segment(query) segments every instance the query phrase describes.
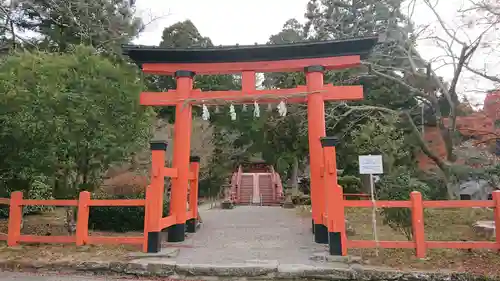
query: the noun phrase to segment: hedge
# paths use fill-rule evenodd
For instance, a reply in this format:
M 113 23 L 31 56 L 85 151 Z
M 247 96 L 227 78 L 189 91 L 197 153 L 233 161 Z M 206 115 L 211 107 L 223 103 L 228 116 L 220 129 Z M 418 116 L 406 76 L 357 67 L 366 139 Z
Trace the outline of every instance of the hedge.
M 89 225 L 89 229 L 95 230 L 119 232 L 136 231 L 143 231 L 144 227 L 144 206 L 138 207 L 90 207 Z M 144 193 L 135 195 L 120 195 L 108 196 L 104 199 L 144 199 Z M 163 216 L 167 216 L 169 212 L 169 201 L 165 200 L 163 206 Z

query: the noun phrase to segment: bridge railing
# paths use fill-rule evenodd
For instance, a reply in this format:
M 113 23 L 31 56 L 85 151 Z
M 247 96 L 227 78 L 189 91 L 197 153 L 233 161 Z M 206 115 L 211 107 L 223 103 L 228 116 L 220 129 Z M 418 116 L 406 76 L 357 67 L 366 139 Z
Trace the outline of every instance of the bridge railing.
M 277 173 L 275 171 L 273 166 L 270 166 L 271 178 L 272 192 L 272 196 L 274 201 L 278 201 L 277 200 L 279 196 L 278 191 Z
M 231 178 L 230 186 L 229 187 L 230 189 L 225 199 L 229 199 L 231 202 L 236 203 L 239 199 L 241 179 L 242 170 L 241 165 L 240 165 L 235 173 L 234 171 Z
M 277 186 L 276 184 L 277 192 L 277 199 L 279 202 L 283 201 L 285 196 L 284 195 L 284 191 L 281 178 L 279 174 L 277 172 L 276 174 L 276 178 Z
M 238 168 L 236 180 L 236 187 L 237 189 L 234 196 L 236 199 L 237 203 L 239 203 L 241 196 L 241 182 L 243 170 L 241 165 L 239 165 Z
M 496 234 L 496 240 L 492 242 L 488 241 L 425 241 L 424 213 L 424 208 L 472 208 L 476 207 L 489 208 L 494 208 L 494 217 L 496 228 L 496 233 L 500 232 L 500 191 L 493 191 L 493 200 L 483 201 L 462 201 L 458 200 L 440 201 L 423 201 L 421 193 L 415 191 L 410 194 L 410 201 L 375 201 L 361 200 L 357 201 L 353 200 L 343 200 L 343 207 L 366 208 L 407 208 L 411 209 L 412 234 L 412 241 L 385 241 L 363 240 L 347 240 L 347 248 L 398 248 L 415 249 L 417 258 L 425 258 L 427 249 L 445 248 L 448 249 L 491 249 L 500 250 L 500 235 Z
M 236 198 L 237 188 L 237 172 L 234 172 L 232 175 L 230 185 L 230 196 L 229 200 L 232 202 L 234 202 Z

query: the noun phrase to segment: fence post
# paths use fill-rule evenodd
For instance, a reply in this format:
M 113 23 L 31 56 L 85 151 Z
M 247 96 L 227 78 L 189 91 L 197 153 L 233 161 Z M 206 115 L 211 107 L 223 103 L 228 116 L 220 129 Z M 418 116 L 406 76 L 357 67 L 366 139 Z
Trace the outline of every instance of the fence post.
M 341 236 L 342 252 L 342 256 L 347 256 L 347 249 L 348 251 L 347 244 L 347 237 L 345 219 L 345 210 L 344 206 L 345 204 L 344 202 L 343 187 L 338 184 L 337 185 L 338 194 L 337 197 L 340 203 L 338 209 L 341 216 L 341 221 L 340 219 L 339 224 L 341 228 Z
M 500 190 L 497 190 L 492 193 L 492 200 L 493 198 L 495 204 L 494 215 L 495 224 L 496 242 L 497 246 L 499 246 L 500 248 Z
M 11 193 L 9 213 L 8 232 L 8 238 L 7 242 L 8 246 L 17 246 L 20 239 L 21 232 L 22 214 L 22 205 L 23 195 L 21 191 L 16 191 Z
M 149 215 L 152 211 L 148 210 L 149 205 L 147 199 L 152 197 L 151 196 L 153 195 L 150 195 L 151 191 L 149 184 L 146 188 L 145 196 L 144 213 L 144 228 L 143 233 L 144 231 L 143 248 L 143 252 L 146 253 L 148 252 L 148 244 L 149 226 Z
M 198 222 L 198 182 L 200 162 L 200 156 L 190 156 L 190 166 L 191 166 L 190 170 L 194 175 L 194 179 L 190 181 L 189 186 L 190 190 L 189 191 L 189 204 L 190 210 L 192 214 L 192 217 L 186 221 L 186 231 L 189 233 L 196 233 L 196 226 Z
M 147 231 L 147 253 L 158 253 L 161 249 L 161 232 L 162 228 L 161 224 L 161 220 L 163 216 L 164 179 L 165 159 L 165 153 L 167 149 L 167 142 L 163 141 L 150 141 L 150 148 L 152 156 L 151 173 L 151 178 L 150 185 L 147 187 L 146 196 L 145 219 L 147 219 L 148 223 L 146 231 Z M 170 214 L 179 215 L 172 210 L 172 201 L 170 204 L 171 207 Z M 182 238 L 184 238 L 184 226 L 182 229 Z M 185 214 L 186 203 L 184 204 L 183 210 Z M 173 235 L 169 234 L 168 239 L 171 239 Z M 169 233 L 171 232 L 171 228 L 169 228 Z
M 416 254 L 417 258 L 425 258 L 426 254 L 426 247 L 424 227 L 423 202 L 421 192 L 414 191 L 410 193 L 411 208 L 412 228 L 413 238 L 415 245 Z
M 338 139 L 334 137 L 324 137 L 320 139 L 323 150 L 324 183 L 325 191 L 325 211 L 327 215 L 327 241 L 329 245 L 329 254 L 334 255 L 343 256 L 347 255 L 347 239 L 345 231 L 345 224 L 343 194 L 342 188 L 338 183 L 337 175 L 336 152 L 335 148 L 338 143 Z
M 88 233 L 89 213 L 90 197 L 90 193 L 86 191 L 82 191 L 79 195 L 77 215 L 76 236 L 76 245 L 81 246 L 86 244 L 88 240 Z

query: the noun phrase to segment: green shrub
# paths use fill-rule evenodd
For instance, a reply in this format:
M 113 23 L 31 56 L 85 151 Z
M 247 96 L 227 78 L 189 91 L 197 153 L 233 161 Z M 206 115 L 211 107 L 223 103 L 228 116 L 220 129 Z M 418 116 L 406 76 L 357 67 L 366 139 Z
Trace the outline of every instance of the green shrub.
M 0 198 L 10 198 L 12 191 L 22 191 L 24 199 L 36 199 L 40 200 L 49 199 L 53 199 L 52 192 L 52 187 L 49 178 L 45 176 L 41 175 L 39 176 L 34 176 L 31 181 L 26 184 L 30 187 L 23 190 L 16 190 L 12 188 L 5 182 L 0 182 Z M 54 206 L 23 206 L 23 214 L 28 215 L 37 214 L 54 210 Z M 8 218 L 9 214 L 9 205 L 0 205 L 0 218 Z
M 310 195 L 310 178 L 308 177 L 302 177 L 299 182 L 299 189 L 302 193 L 306 195 Z
M 448 198 L 446 181 L 444 180 L 443 176 L 435 173 L 423 171 L 417 171 L 416 175 L 419 180 L 424 183 L 429 187 L 429 192 L 427 196 L 429 200 L 447 200 Z
M 37 176 L 33 178 L 30 184 L 30 188 L 28 192 L 24 193 L 23 197 L 31 199 L 43 200 L 46 199 L 53 199 L 52 192 L 52 187 L 50 183 L 50 179 L 45 176 Z M 23 211 L 25 215 L 36 214 L 52 211 L 56 208 L 53 206 L 24 206 Z
M 0 218 L 8 218 L 9 214 L 9 206 L 7 205 L 0 205 Z
M 348 175 L 347 175 L 345 176 L 338 177 L 338 183 L 341 187 L 342 185 L 343 192 L 344 194 L 349 193 L 354 194 L 361 193 L 361 191 L 362 187 L 360 178 L 354 176 Z
M 421 192 L 423 199 L 428 199 L 428 195 L 430 191 L 429 186 L 415 177 L 410 171 L 407 171 L 400 169 L 389 175 L 382 176 L 381 180 L 377 184 L 377 200 L 410 200 L 410 193 L 413 191 L 417 191 Z M 412 231 L 411 210 L 408 208 L 383 208 L 381 213 L 384 218 L 384 223 L 393 229 L 402 233 L 406 236 L 408 240 L 412 240 Z
M 7 186 L 6 183 L 0 180 L 0 198 L 10 198 L 10 190 Z M 9 206 L 7 205 L 0 205 L 0 218 L 7 218 L 9 214 Z
M 90 207 L 89 224 L 89 229 L 95 230 L 120 232 L 135 231 L 142 231 L 144 228 L 144 206 L 136 207 L 111 207 Z M 144 199 L 144 193 L 133 195 L 115 195 L 111 197 L 107 196 L 107 198 L 93 198 L 96 199 Z M 163 209 L 163 216 L 167 216 L 169 212 L 169 201 L 164 200 Z
M 291 198 L 294 205 L 311 205 L 311 200 L 310 195 L 298 194 L 296 195 L 292 195 L 292 197 Z

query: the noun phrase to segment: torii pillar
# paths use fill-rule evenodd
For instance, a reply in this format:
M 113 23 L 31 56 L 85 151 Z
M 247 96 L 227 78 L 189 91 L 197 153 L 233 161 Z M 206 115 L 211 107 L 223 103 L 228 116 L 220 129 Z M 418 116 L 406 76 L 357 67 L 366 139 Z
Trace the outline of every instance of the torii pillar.
M 315 243 L 328 244 L 328 231 L 327 227 L 323 222 L 323 215 L 325 212 L 325 188 L 321 169 L 323 161 L 323 150 L 319 139 L 326 136 L 325 121 L 325 115 L 323 95 L 319 92 L 324 88 L 323 81 L 323 73 L 325 68 L 320 65 L 310 66 L 305 68 L 307 87 L 308 92 L 313 92 L 308 97 L 307 101 L 308 125 L 309 154 L 310 162 L 310 187 L 313 229 Z
M 192 105 L 180 101 L 176 104 L 174 134 L 173 166 L 177 168 L 177 177 L 172 179 L 170 210 L 170 215 L 176 215 L 176 223 L 168 228 L 168 242 L 180 242 L 184 241 L 185 235 L 185 225 L 187 220 L 186 211 L 190 171 L 190 157 L 192 122 Z M 191 71 L 179 70 L 174 73 L 177 83 L 177 90 L 179 98 L 185 99 L 189 98 L 190 94 L 193 89 L 193 78 L 195 73 Z

